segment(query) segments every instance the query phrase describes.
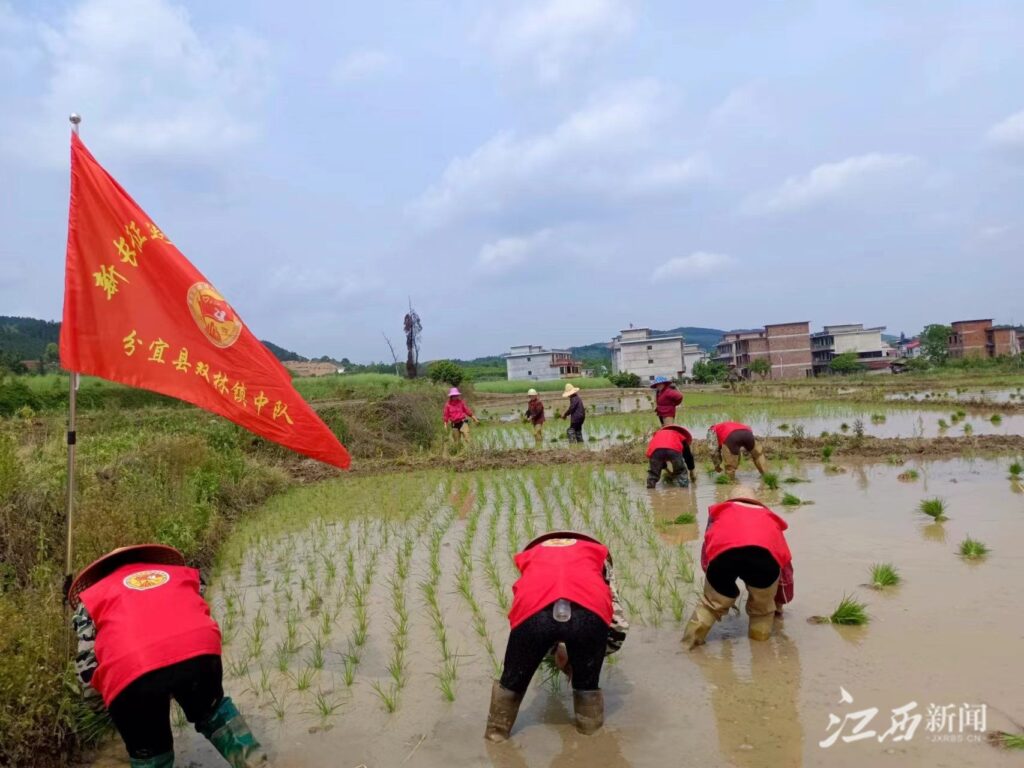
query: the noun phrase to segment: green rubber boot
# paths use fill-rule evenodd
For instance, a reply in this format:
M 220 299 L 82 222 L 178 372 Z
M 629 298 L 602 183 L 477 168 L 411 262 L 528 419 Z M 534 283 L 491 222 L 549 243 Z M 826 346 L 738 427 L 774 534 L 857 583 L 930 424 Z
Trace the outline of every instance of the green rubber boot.
M 170 751 L 153 757 L 143 759 L 131 758 L 129 760 L 130 768 L 173 768 L 175 759 L 174 752 Z
M 254 737 L 245 720 L 229 697 L 224 697 L 211 717 L 197 726 L 197 730 L 206 737 L 233 768 L 268 768 L 267 757 L 258 741 Z

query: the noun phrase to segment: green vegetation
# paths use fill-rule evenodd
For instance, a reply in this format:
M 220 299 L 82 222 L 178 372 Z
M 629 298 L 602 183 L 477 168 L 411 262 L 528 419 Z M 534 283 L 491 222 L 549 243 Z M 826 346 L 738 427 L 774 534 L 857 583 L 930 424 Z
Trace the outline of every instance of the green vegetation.
M 1021 477 L 1022 473 L 1024 473 L 1024 465 L 1019 461 L 1013 461 L 1009 466 L 1009 473 L 1011 477 L 1016 479 Z
M 641 379 L 637 374 L 633 373 L 621 372 L 622 373 L 613 374 L 608 377 L 609 382 L 616 387 L 621 388 L 637 388 L 641 386 Z
M 787 492 L 783 496 L 781 503 L 785 506 L 800 506 L 803 502 L 800 498 L 793 494 Z
M 1024 750 L 1024 733 L 1013 733 L 999 731 L 988 734 L 988 738 L 989 742 L 996 746 L 1006 749 L 1013 750 Z
M 752 361 L 749 367 L 750 373 L 759 376 L 762 380 L 771 372 L 771 364 L 767 359 L 762 357 Z
M 900 577 L 895 567 L 890 563 L 878 563 L 871 566 L 871 585 L 880 589 L 885 587 L 894 586 L 900 582 Z
M 455 363 L 449 360 L 439 360 L 430 364 L 428 368 L 428 376 L 433 383 L 438 384 L 447 384 L 453 387 L 458 387 L 463 381 L 465 377 L 465 373 L 461 367 Z
M 724 474 L 718 474 L 715 478 L 715 483 L 718 485 L 729 485 L 734 482 L 728 475 Z
M 556 380 L 540 381 L 522 380 L 481 382 L 474 385 L 474 389 L 479 392 L 509 394 L 525 394 L 528 389 L 533 388 L 541 392 L 561 392 L 564 388 L 567 380 L 557 379 Z M 609 379 L 598 377 L 579 377 L 571 380 L 573 385 L 583 390 L 615 388 Z
M 779 487 L 779 478 L 776 473 L 768 472 L 762 476 L 762 483 L 770 490 L 777 490 Z
M 903 482 L 911 482 L 915 481 L 919 479 L 919 472 L 915 469 L 910 469 L 900 473 L 897 477 L 897 479 Z
M 686 513 L 682 513 L 673 520 L 673 523 L 677 525 L 686 525 L 696 523 L 696 517 L 694 513 L 688 512 Z
M 991 415 L 989 420 L 992 424 L 997 426 L 1001 424 L 1003 419 L 1001 415 L 997 413 Z
M 962 557 L 969 559 L 975 559 L 983 557 L 991 551 L 988 546 L 980 541 L 972 538 L 968 535 L 960 544 L 959 548 L 959 552 Z
M 935 365 L 942 365 L 947 361 L 949 337 L 952 333 L 951 326 L 938 324 L 926 325 L 920 336 L 922 354 L 929 362 Z
M 832 373 L 842 375 L 847 375 L 861 372 L 866 368 L 859 360 L 856 352 L 846 352 L 835 356 L 829 363 L 829 368 Z
M 868 623 L 869 619 L 866 609 L 866 604 L 860 602 L 849 596 L 844 596 L 839 604 L 834 611 L 828 618 L 829 623 L 841 625 L 863 625 Z
M 919 505 L 919 511 L 932 518 L 937 522 L 943 522 L 949 518 L 945 515 L 946 509 L 946 504 L 942 499 L 936 498 L 922 500 Z
M 692 373 L 693 380 L 697 383 L 701 384 L 705 384 L 721 382 L 727 380 L 729 373 L 728 367 L 723 363 L 711 360 L 703 360 L 695 363 Z

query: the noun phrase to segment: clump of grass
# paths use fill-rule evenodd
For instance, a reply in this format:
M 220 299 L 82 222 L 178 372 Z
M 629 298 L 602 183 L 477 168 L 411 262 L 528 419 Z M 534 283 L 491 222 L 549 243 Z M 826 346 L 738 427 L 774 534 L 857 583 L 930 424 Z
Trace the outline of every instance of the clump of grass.
M 677 525 L 684 525 L 696 522 L 696 517 L 694 513 L 688 512 L 679 514 L 672 522 Z
M 1022 473 L 1024 473 L 1024 466 L 1020 461 L 1015 461 L 1009 465 L 1009 473 L 1012 478 L 1017 479 L 1021 477 Z
M 994 425 L 1000 425 L 1002 422 L 1002 416 L 997 413 L 990 416 L 990 422 Z
M 918 471 L 914 469 L 909 469 L 899 474 L 897 477 L 898 480 L 904 482 L 912 482 L 918 480 L 920 475 Z
M 779 487 L 779 476 L 775 473 L 769 472 L 762 475 L 762 481 L 766 488 L 770 490 L 777 490 Z
M 949 425 L 944 418 L 940 418 L 938 421 L 938 428 L 943 431 L 948 429 Z
M 930 499 L 923 499 L 919 504 L 919 511 L 931 517 L 937 522 L 941 522 L 947 520 L 946 511 L 946 503 L 941 499 L 935 497 Z
M 783 423 L 778 425 L 777 429 L 782 432 L 789 431 L 791 426 L 787 423 Z
M 825 445 L 822 449 L 821 455 L 824 462 L 829 462 L 834 452 L 834 445 Z
M 965 423 L 962 428 L 964 434 L 969 435 L 973 433 L 973 426 L 969 423 Z
M 980 541 L 972 538 L 968 535 L 961 543 L 959 547 L 959 552 L 962 557 L 969 559 L 975 559 L 983 557 L 988 554 L 990 550 L 987 545 Z
M 840 431 L 845 432 L 849 431 L 850 427 L 847 423 L 843 422 L 842 424 L 841 422 L 840 427 L 839 426 Z
M 798 506 L 803 503 L 801 499 L 795 495 L 787 492 L 783 496 L 781 503 L 785 506 Z
M 894 586 L 900 582 L 900 576 L 894 565 L 890 563 L 878 563 L 871 566 L 871 584 L 877 589 Z
M 818 616 L 811 617 L 810 621 L 814 623 L 843 625 L 850 626 L 863 625 L 869 622 L 869 617 L 866 611 L 867 605 L 848 595 L 844 595 L 841 601 L 831 615 L 826 617 Z
M 733 482 L 727 475 L 723 474 L 718 474 L 715 478 L 715 483 L 718 485 L 728 485 Z
M 871 415 L 871 422 L 874 424 L 880 424 L 885 423 L 887 418 L 885 414 L 876 413 Z

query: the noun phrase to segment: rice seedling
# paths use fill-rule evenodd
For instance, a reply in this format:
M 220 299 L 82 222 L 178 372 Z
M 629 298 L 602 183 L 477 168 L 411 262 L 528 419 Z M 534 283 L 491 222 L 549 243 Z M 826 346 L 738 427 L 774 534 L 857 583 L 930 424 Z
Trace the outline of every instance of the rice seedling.
M 886 458 L 887 463 L 892 466 L 901 466 L 906 462 L 901 456 L 892 455 Z
M 890 563 L 878 563 L 871 566 L 871 583 L 877 590 L 885 587 L 894 586 L 900 582 L 900 577 L 898 572 L 895 567 Z
M 885 414 L 879 413 L 875 413 L 871 415 L 871 422 L 874 424 L 881 424 L 886 422 L 887 418 Z
M 950 426 L 948 422 L 944 419 L 940 418 L 937 423 L 939 430 L 942 431 L 948 430 L 949 426 Z
M 972 424 L 968 423 L 964 423 L 962 430 L 964 435 L 971 435 L 973 432 L 973 428 Z
M 241 658 L 233 658 L 228 661 L 225 668 L 230 678 L 239 678 L 247 675 L 249 668 L 249 657 L 243 657 Z
M 314 708 L 316 713 L 324 720 L 332 716 L 341 706 L 341 702 L 331 700 L 320 688 L 314 696 Z
M 858 601 L 851 596 L 845 595 L 831 615 L 827 616 L 813 616 L 808 620 L 813 623 L 845 625 L 862 625 L 869 622 L 869 617 L 866 611 L 866 604 Z
M 911 482 L 915 481 L 919 479 L 919 472 L 915 469 L 910 469 L 900 473 L 897 477 L 897 479 L 902 482 Z
M 718 474 L 715 478 L 715 484 L 720 485 L 728 485 L 733 483 L 733 480 L 728 477 L 728 475 L 722 474 Z
M 842 422 L 839 427 L 840 431 L 845 432 L 849 431 L 850 427 L 848 423 Z
M 988 733 L 987 737 L 988 741 L 995 746 L 1010 750 L 1024 750 L 1024 733 L 1012 733 L 1001 731 Z
M 968 535 L 960 544 L 959 548 L 959 552 L 961 556 L 967 559 L 976 559 L 986 556 L 990 551 L 989 547 L 981 541 L 972 538 Z
M 686 525 L 696 522 L 696 517 L 694 513 L 686 512 L 678 515 L 672 522 L 676 525 Z
M 762 476 L 762 482 L 767 489 L 771 490 L 777 490 L 779 487 L 779 478 L 776 473 L 768 472 Z
M 355 657 L 350 654 L 346 654 L 343 658 L 342 678 L 346 687 L 350 687 L 354 684 L 355 675 L 358 664 L 358 657 Z
M 844 467 L 839 465 L 830 464 L 826 464 L 824 468 L 825 473 L 831 475 L 845 474 L 848 470 Z
M 378 681 L 374 681 L 371 685 L 371 687 L 377 695 L 381 702 L 386 712 L 390 714 L 396 711 L 398 703 L 398 692 L 393 685 L 386 687 Z
M 829 462 L 834 452 L 834 445 L 826 445 L 822 447 L 821 455 L 823 462 Z
M 173 728 L 180 730 L 186 727 L 189 723 L 186 715 L 178 703 L 175 700 L 172 704 L 172 715 L 171 717 Z
M 930 499 L 923 499 L 919 504 L 919 511 L 927 515 L 932 518 L 937 522 L 941 522 L 947 520 L 946 511 L 946 503 L 941 499 L 935 497 Z
M 286 694 L 277 695 L 279 694 L 272 689 L 268 692 L 271 700 L 271 707 L 275 715 L 279 721 L 283 721 L 285 719 L 287 712 L 287 698 Z
M 1024 473 L 1024 464 L 1018 461 L 1014 461 L 1014 462 L 1010 464 L 1008 469 L 1009 473 L 1012 478 L 1017 479 L 1021 477 L 1022 473 Z
M 799 497 L 791 493 L 786 492 L 783 496 L 781 503 L 785 506 L 800 506 L 803 502 Z
M 310 667 L 306 667 L 291 676 L 297 692 L 301 692 L 310 689 L 316 671 Z
M 1003 419 L 1000 414 L 996 413 L 991 416 L 989 420 L 992 424 L 997 426 L 1001 424 Z
M 789 484 L 793 484 L 806 483 L 811 481 L 806 479 L 794 476 L 789 476 L 783 479 L 783 483 Z

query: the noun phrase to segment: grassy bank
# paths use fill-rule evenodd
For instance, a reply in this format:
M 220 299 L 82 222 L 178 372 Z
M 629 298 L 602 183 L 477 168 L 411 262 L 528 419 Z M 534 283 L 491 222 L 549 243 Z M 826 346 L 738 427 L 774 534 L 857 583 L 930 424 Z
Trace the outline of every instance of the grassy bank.
M 484 393 L 525 394 L 531 387 L 541 392 L 560 392 L 565 389 L 566 380 L 557 379 L 547 381 L 513 380 L 477 382 L 474 386 L 475 391 Z M 603 377 L 595 377 L 593 378 L 576 378 L 571 380 L 574 385 L 584 390 L 610 388 L 615 388 L 608 379 Z

